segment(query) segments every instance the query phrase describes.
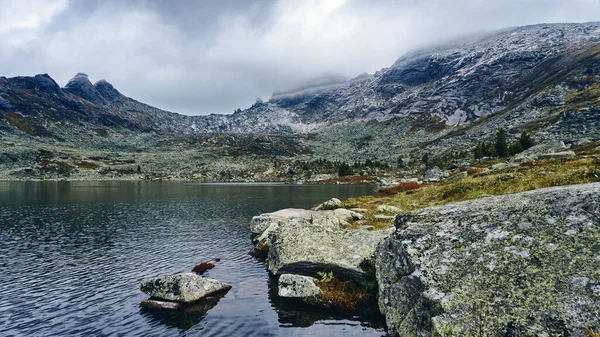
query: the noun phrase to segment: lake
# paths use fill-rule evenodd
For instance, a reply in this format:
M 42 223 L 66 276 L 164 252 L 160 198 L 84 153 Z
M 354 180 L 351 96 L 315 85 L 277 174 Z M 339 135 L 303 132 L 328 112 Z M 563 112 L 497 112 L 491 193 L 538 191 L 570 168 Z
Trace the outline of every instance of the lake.
M 31 335 L 40 336 L 63 335 L 172 336 L 382 336 L 384 323 L 379 318 L 345 316 L 284 301 L 276 297 L 276 288 L 263 263 L 248 255 L 251 246 L 249 224 L 251 216 L 287 207 L 306 208 L 333 197 L 342 199 L 373 193 L 374 186 L 354 185 L 205 184 L 160 182 L 0 182 L 0 331 L 2 335 Z M 139 303 L 148 297 L 137 290 L 141 279 L 167 274 L 190 271 L 195 264 L 216 258 L 222 259 L 204 275 L 230 284 L 234 287 L 216 303 L 205 303 L 181 312 L 147 312 L 140 309 Z

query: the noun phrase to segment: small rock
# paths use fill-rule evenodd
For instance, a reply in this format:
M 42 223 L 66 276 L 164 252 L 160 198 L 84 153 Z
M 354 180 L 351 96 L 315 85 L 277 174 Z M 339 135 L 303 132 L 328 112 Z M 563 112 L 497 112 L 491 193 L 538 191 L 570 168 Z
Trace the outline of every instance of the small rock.
M 278 293 L 280 297 L 298 298 L 315 297 L 321 293 L 320 288 L 314 283 L 317 281 L 315 278 L 304 276 L 292 274 L 283 274 L 279 277 L 278 286 Z
M 375 215 L 374 218 L 380 220 L 393 220 L 397 217 L 394 215 L 389 215 L 377 214 L 379 215 Z
M 314 210 L 332 210 L 337 209 L 342 207 L 342 201 L 336 198 L 331 198 L 330 200 L 326 201 L 323 203 L 314 208 Z
M 140 285 L 140 290 L 146 294 L 152 297 L 165 300 L 186 303 L 194 302 L 207 296 L 221 291 L 230 289 L 231 286 L 217 280 L 202 277 L 192 273 L 183 273 L 174 275 L 166 275 L 151 279 L 143 280 Z
M 145 309 L 152 310 L 177 310 L 181 308 L 183 304 L 176 302 L 166 301 L 162 301 L 149 299 L 141 302 L 140 306 Z
M 390 205 L 378 205 L 376 208 L 376 213 L 385 214 L 399 214 L 401 211 L 401 209 L 397 207 Z
M 461 179 L 467 178 L 468 174 L 465 170 L 465 172 L 460 172 L 445 179 L 444 181 L 448 182 L 451 181 Z

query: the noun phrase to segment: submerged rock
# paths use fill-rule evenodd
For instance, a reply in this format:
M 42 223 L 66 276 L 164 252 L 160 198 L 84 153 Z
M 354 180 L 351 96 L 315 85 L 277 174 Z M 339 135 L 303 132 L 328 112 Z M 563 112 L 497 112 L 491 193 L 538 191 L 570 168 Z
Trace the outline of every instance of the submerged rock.
M 318 296 L 321 292 L 319 287 L 315 283 L 317 280 L 314 278 L 300 275 L 290 274 L 283 274 L 279 277 L 278 284 L 278 295 L 282 297 L 298 298 L 302 298 L 313 297 Z
M 397 231 L 381 243 L 376 252 L 376 274 L 379 286 L 379 309 L 385 315 L 390 334 L 404 336 L 428 336 L 450 332 L 458 336 L 480 335 L 481 328 L 486 335 L 503 336 L 548 336 L 559 335 L 584 336 L 588 325 L 597 330 L 600 326 L 600 252 L 600 183 L 544 189 L 511 195 L 489 197 L 401 214 L 396 220 Z
M 169 301 L 162 301 L 150 299 L 141 302 L 140 306 L 144 309 L 151 310 L 176 310 L 181 309 L 182 305 L 181 303 Z
M 197 301 L 205 297 L 218 292 L 230 289 L 231 286 L 220 281 L 199 276 L 193 273 L 182 273 L 174 275 L 166 275 L 151 279 L 143 280 L 140 285 L 140 290 L 153 298 L 177 302 L 188 303 Z

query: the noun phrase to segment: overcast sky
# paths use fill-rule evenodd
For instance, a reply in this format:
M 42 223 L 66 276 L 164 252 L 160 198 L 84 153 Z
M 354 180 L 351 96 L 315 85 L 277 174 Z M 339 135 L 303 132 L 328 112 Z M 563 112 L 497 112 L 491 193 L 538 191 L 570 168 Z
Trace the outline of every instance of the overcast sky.
M 167 110 L 188 114 L 230 113 L 237 108 L 247 108 L 258 97 L 268 99 L 273 92 L 324 74 L 338 74 L 350 77 L 388 67 L 404 53 L 418 47 L 467 34 L 513 26 L 540 23 L 600 21 L 600 0 L 287 0 L 197 0 L 0 0 L 0 76 L 32 75 L 46 72 L 62 86 L 77 72 L 87 73 L 93 82 L 105 78 L 125 95 Z

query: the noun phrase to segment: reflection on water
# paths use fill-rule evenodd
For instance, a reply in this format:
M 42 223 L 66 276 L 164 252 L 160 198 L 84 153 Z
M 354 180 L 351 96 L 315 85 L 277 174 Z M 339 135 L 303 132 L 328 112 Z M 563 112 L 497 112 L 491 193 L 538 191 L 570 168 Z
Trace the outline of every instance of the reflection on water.
M 263 264 L 246 254 L 250 249 L 248 222 L 253 215 L 288 207 L 308 207 L 331 197 L 345 198 L 372 193 L 372 186 L 299 186 L 264 184 L 208 184 L 144 182 L 72 182 L 14 183 L 0 182 L 0 331 L 7 335 L 132 335 L 155 336 L 173 335 L 202 336 L 289 336 L 382 335 L 377 330 L 383 324 L 366 317 L 337 317 L 315 310 L 306 311 L 294 304 L 279 301 L 275 296 L 269 296 L 269 277 Z M 198 304 L 178 313 L 149 313 L 139 309 L 139 303 L 147 297 L 137 290 L 140 280 L 162 274 L 190 271 L 196 263 L 221 257 L 220 262 L 204 275 L 234 285 L 223 298 Z

